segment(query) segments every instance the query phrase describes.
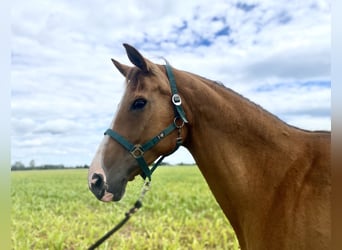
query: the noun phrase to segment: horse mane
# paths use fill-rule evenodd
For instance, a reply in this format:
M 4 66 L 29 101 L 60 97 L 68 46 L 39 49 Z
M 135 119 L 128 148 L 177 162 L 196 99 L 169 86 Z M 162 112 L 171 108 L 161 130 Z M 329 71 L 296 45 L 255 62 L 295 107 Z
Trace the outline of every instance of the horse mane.
M 213 89 L 214 89 L 219 92 L 222 91 L 228 92 L 236 96 L 242 100 L 256 108 L 256 109 L 260 111 L 267 116 L 271 117 L 284 125 L 288 126 L 295 129 L 299 130 L 303 132 L 312 133 L 323 133 L 330 134 L 331 132 L 332 131 L 320 130 L 311 130 L 300 128 L 296 126 L 287 123 L 281 119 L 276 115 L 267 110 L 258 104 L 252 101 L 246 97 L 239 93 L 228 87 L 220 81 L 218 81 L 212 80 L 202 76 L 196 74 L 190 73 L 192 75 L 200 79 Z

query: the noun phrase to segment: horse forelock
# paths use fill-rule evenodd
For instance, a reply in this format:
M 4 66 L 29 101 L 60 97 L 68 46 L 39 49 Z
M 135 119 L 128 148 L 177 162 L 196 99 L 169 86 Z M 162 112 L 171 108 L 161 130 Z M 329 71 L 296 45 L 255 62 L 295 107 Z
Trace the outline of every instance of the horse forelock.
M 136 67 L 132 67 L 128 72 L 127 77 L 126 75 L 126 80 L 127 84 L 129 84 L 133 85 L 138 83 L 139 76 L 144 73 L 141 70 Z
M 151 64 L 150 68 L 148 73 L 141 71 L 139 68 L 135 67 L 130 68 L 130 69 L 127 74 L 126 79 L 126 87 L 133 91 L 138 90 L 142 90 L 146 88 L 146 84 L 153 85 L 157 88 L 162 90 L 162 89 L 164 85 L 165 82 L 165 86 L 168 90 L 169 87 L 167 78 L 166 73 L 167 72 L 163 71 L 163 66 L 161 65 Z M 162 91 L 160 92 L 164 92 L 166 91 Z

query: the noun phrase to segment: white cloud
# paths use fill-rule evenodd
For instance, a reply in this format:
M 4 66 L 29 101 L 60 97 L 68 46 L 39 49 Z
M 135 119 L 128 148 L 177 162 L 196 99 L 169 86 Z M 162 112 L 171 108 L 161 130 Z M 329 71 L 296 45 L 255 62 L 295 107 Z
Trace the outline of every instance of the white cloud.
M 330 129 L 330 2 L 322 0 L 302 1 L 217 1 L 138 1 L 134 0 L 106 1 L 40 1 L 34 0 L 29 2 L 13 1 L 12 9 L 12 162 L 19 160 L 27 163 L 33 158 L 39 163 L 89 164 L 104 131 L 111 121 L 123 91 L 123 78 L 115 69 L 110 60 L 111 56 L 129 65 L 121 44 L 127 42 L 139 48 L 143 54 L 155 61 L 161 63 L 158 57 L 163 56 L 174 66 L 221 82 L 272 112 L 290 124 L 310 129 Z M 189 162 L 192 158 L 184 150 L 168 161 L 175 162 Z

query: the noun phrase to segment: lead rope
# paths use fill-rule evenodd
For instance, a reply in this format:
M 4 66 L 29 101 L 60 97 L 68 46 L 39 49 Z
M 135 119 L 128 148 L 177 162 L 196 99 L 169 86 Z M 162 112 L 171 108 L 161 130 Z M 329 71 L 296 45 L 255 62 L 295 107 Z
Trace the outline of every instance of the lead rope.
M 131 216 L 137 212 L 142 206 L 142 201 L 145 195 L 149 190 L 151 186 L 151 181 L 149 180 L 145 180 L 145 181 L 142 188 L 141 193 L 138 200 L 135 202 L 134 206 L 125 213 L 125 218 L 109 231 L 102 237 L 92 245 L 88 248 L 88 250 L 92 250 L 97 248 L 98 247 L 107 239 L 113 234 L 117 231 L 129 220 Z

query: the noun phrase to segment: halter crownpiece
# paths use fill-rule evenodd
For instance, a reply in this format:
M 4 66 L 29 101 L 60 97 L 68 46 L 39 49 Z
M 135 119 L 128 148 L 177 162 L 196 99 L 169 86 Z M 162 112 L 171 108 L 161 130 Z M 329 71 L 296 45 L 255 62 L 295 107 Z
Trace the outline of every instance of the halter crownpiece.
M 173 122 L 168 127 L 163 130 L 156 136 L 151 139 L 142 145 L 140 144 L 132 144 L 122 136 L 110 128 L 105 131 L 104 135 L 108 135 L 126 149 L 138 163 L 138 164 L 142 171 L 141 177 L 145 180 L 146 176 L 151 182 L 151 176 L 154 171 L 160 164 L 165 157 L 173 153 L 182 145 L 183 141 L 181 134 L 181 130 L 186 122 L 188 123 L 185 113 L 181 105 L 182 103 L 181 98 L 178 92 L 175 79 L 170 65 L 167 63 L 165 66 L 171 89 L 172 95 L 171 100 L 173 104 L 175 116 Z M 158 142 L 164 138 L 176 129 L 178 130 L 178 135 L 176 139 L 176 145 L 173 151 L 166 155 L 161 156 L 153 166 L 150 170 L 147 163 L 144 158 L 144 153 L 148 150 L 155 146 Z
M 176 82 L 170 64 L 167 63 L 165 66 L 169 81 L 171 89 L 172 95 L 172 102 L 174 105 L 175 110 L 175 114 L 176 118 L 177 116 L 181 118 L 184 122 L 184 123 L 188 123 L 185 113 L 181 105 L 182 101 L 177 89 Z

